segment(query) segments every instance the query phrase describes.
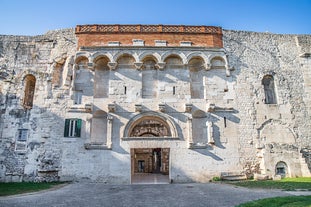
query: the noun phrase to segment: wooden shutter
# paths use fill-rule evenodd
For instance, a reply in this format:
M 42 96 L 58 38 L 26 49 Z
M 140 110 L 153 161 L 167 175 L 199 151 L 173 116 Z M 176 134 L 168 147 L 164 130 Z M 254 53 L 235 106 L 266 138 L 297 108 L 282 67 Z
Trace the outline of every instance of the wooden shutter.
M 81 132 L 82 120 L 81 119 L 77 119 L 76 122 L 75 129 L 75 133 L 76 137 L 80 137 L 81 136 Z
M 69 137 L 69 131 L 70 119 L 65 119 L 65 124 L 64 133 L 64 137 Z

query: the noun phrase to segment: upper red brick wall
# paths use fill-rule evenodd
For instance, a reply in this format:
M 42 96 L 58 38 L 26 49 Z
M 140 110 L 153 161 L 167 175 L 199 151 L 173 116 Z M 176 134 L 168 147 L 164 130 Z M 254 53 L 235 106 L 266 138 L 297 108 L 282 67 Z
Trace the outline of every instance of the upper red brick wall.
M 84 47 L 101 46 L 107 46 L 109 42 L 116 41 L 120 42 L 120 46 L 129 46 L 133 45 L 132 39 L 140 39 L 144 41 L 145 46 L 155 46 L 155 40 L 163 40 L 167 41 L 167 46 L 180 46 L 180 42 L 185 41 L 191 41 L 192 46 L 216 48 L 223 48 L 222 33 L 222 27 L 204 26 L 196 26 L 174 25 L 76 25 L 75 32 L 78 38 L 78 47 L 86 46 Z

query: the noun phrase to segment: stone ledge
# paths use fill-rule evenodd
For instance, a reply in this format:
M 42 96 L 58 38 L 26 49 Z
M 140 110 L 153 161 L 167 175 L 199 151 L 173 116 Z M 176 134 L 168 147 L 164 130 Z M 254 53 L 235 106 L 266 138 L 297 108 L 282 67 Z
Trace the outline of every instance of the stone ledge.
M 107 145 L 101 144 L 95 144 L 89 143 L 85 143 L 84 145 L 85 149 L 90 150 L 111 150 L 112 148 L 112 147 Z
M 204 149 L 208 148 L 209 145 L 207 144 L 201 144 L 193 143 L 189 143 L 189 147 L 187 148 L 192 149 Z
M 126 141 L 144 140 L 149 140 L 153 141 L 162 140 L 160 141 L 165 140 L 180 140 L 180 138 L 178 137 L 122 137 L 121 140 Z

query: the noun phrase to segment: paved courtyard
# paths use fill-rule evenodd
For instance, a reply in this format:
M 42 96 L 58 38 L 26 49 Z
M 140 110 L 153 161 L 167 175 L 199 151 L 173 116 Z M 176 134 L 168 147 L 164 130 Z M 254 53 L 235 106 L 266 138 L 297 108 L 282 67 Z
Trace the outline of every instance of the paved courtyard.
M 0 197 L 0 207 L 26 207 L 30 206 L 35 207 L 76 207 L 80 206 L 101 207 L 106 206 L 113 207 L 124 207 L 129 206 L 133 207 L 140 206 L 149 207 L 162 206 L 167 206 L 171 207 L 176 206 L 180 207 L 184 206 L 225 207 L 231 207 L 249 201 L 268 197 L 285 196 L 290 196 L 289 192 L 284 192 L 276 190 L 250 189 L 223 184 L 214 183 L 202 184 L 176 184 L 136 185 L 109 185 L 101 183 L 72 183 L 58 189 L 22 195 L 5 197 Z

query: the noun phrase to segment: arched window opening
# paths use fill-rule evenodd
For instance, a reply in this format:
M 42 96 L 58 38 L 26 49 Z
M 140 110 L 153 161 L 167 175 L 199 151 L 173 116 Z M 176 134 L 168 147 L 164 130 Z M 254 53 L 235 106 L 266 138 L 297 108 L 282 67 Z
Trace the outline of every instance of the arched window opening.
M 24 94 L 24 99 L 23 104 L 24 108 L 29 109 L 31 109 L 33 106 L 33 102 L 35 89 L 36 81 L 35 77 L 32 75 L 27 75 L 24 80 L 25 85 Z
M 123 69 L 135 69 L 134 63 L 135 61 L 134 57 L 128 54 L 126 54 L 122 55 L 122 56 L 118 58 L 117 62 L 118 64 L 117 63 L 118 68 Z
M 175 55 L 171 55 L 165 59 L 164 62 L 166 62 L 166 68 L 170 69 L 183 68 L 183 64 L 182 60 L 179 56 Z
M 281 161 L 277 163 L 276 166 L 275 172 L 277 176 L 278 175 L 279 175 L 283 178 L 287 176 L 288 175 L 288 171 L 287 164 L 284 162 Z
M 152 117 L 144 117 L 135 124 L 130 133 L 130 137 L 172 137 L 170 129 L 167 123 L 162 120 Z
M 194 58 L 189 61 L 190 78 L 190 82 L 191 98 L 196 99 L 200 99 L 204 98 L 204 90 L 203 77 L 202 70 L 204 66 L 204 62 L 203 59 L 199 58 Z
M 103 57 L 99 57 L 95 62 L 95 66 L 94 91 L 94 98 L 107 98 L 109 93 L 109 79 L 110 71 L 108 66 L 108 62 L 109 62 L 108 58 Z
M 275 104 L 277 103 L 275 91 L 274 81 L 273 76 L 269 75 L 266 75 L 262 80 L 262 85 L 264 86 L 265 100 L 265 104 Z
M 157 71 L 155 68 L 156 63 L 154 59 L 150 58 L 146 58 L 143 62 L 142 79 L 142 98 L 153 98 L 157 97 L 158 80 L 157 75 Z

